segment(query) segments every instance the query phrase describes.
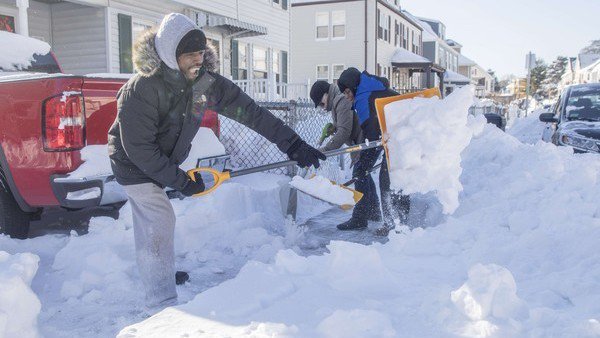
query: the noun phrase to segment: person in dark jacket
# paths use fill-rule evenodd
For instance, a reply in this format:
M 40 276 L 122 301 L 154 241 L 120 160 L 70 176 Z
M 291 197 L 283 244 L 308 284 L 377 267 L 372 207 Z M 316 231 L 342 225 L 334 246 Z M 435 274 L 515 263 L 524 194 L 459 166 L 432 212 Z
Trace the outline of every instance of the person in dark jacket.
M 381 130 L 377 116 L 375 104 L 375 99 L 398 95 L 398 93 L 390 89 L 389 80 L 369 74 L 365 71 L 361 72 L 355 68 L 349 68 L 343 71 L 338 81 L 338 86 L 341 92 L 353 103 L 353 107 L 359 120 L 365 139 L 370 140 L 377 140 L 381 138 Z M 368 172 L 372 169 L 382 152 L 382 147 L 366 150 L 361 152 L 359 160 L 354 169 L 357 177 L 361 177 L 355 184 L 355 188 L 364 194 L 365 202 L 359 201 L 354 208 L 351 219 L 337 227 L 344 230 L 367 228 L 367 220 L 372 217 L 372 211 L 366 208 L 372 195 L 376 195 L 375 186 Z M 401 223 L 406 224 L 410 205 L 409 196 L 393 193 L 390 188 L 390 181 L 386 158 L 384 154 L 379 177 L 384 225 L 375 232 L 380 235 L 387 235 L 395 225 L 394 219 L 398 219 Z
M 204 33 L 188 18 L 181 14 L 172 13 L 164 17 L 159 27 L 142 35 L 135 45 L 133 58 L 137 73 L 117 93 L 118 114 L 108 134 L 108 146 L 112 169 L 117 181 L 125 187 L 132 209 L 137 261 L 146 294 L 146 306 L 153 308 L 176 304 L 177 300 L 173 242 L 174 238 L 175 214 L 163 187 L 172 187 L 187 196 L 193 196 L 203 191 L 205 187 L 201 179 L 191 180 L 179 166 L 186 158 L 190 150 L 192 141 L 200 126 L 204 111 L 208 109 L 216 111 L 249 127 L 277 145 L 278 148 L 301 166 L 319 166 L 319 159 L 326 159 L 322 153 L 308 145 L 291 129 L 265 109 L 260 107 L 237 86 L 216 72 L 218 61 L 216 53 L 207 43 Z M 185 281 L 187 277 L 178 272 L 179 282 Z
M 330 84 L 326 81 L 320 80 L 315 82 L 311 88 L 310 96 L 316 107 L 321 107 L 332 114 L 332 128 L 331 139 L 323 146 L 318 149 L 323 152 L 338 149 L 344 144 L 349 146 L 362 143 L 362 134 L 358 119 L 352 108 L 352 102 L 348 101 L 335 84 Z M 358 153 L 352 153 L 353 163 L 358 159 Z

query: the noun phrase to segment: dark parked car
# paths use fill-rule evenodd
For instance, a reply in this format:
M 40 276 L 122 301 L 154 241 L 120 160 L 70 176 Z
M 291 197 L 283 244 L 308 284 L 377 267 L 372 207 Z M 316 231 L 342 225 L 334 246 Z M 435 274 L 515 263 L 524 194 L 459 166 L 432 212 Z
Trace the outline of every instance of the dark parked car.
M 550 123 L 552 135 L 551 138 L 552 143 L 562 146 L 570 146 L 574 148 L 575 152 L 587 152 L 600 153 L 600 83 L 574 85 L 566 88 L 562 93 L 557 102 L 552 108 L 551 112 L 541 114 L 539 118 L 542 122 Z

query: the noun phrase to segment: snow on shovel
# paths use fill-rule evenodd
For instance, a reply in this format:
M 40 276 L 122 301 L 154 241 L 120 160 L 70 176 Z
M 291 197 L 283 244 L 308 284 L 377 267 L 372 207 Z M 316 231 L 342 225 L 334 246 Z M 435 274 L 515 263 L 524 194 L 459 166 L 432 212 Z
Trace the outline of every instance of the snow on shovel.
M 290 183 L 291 186 L 304 193 L 312 197 L 334 205 L 340 206 L 343 210 L 349 210 L 363 197 L 362 193 L 348 187 L 359 178 L 354 178 L 342 184 L 341 185 L 322 176 L 313 175 L 309 180 L 299 176 L 294 177 Z M 380 168 L 382 163 L 379 163 L 370 170 L 365 173 L 368 174 Z
M 233 171 L 225 171 L 221 172 L 212 168 L 206 167 L 195 168 L 187 171 L 188 176 L 194 181 L 196 180 L 196 176 L 200 175 L 206 187 L 204 191 L 193 196 L 193 197 L 197 197 L 209 194 L 213 192 L 222 184 L 232 178 L 270 170 L 295 165 L 298 163 L 292 160 L 288 160 L 241 170 Z M 325 157 L 329 157 L 346 153 L 350 153 L 378 147 L 382 145 L 381 141 L 376 141 L 372 142 L 366 143 L 330 151 L 324 152 Z M 174 190 L 169 190 L 166 195 L 170 198 L 182 198 L 183 195 L 179 192 Z

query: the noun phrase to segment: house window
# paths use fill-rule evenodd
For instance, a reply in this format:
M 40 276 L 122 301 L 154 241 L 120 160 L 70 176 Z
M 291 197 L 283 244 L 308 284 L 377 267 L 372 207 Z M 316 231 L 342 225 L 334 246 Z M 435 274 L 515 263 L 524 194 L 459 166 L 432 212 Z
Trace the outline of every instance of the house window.
M 333 81 L 336 85 L 338 80 L 339 79 L 342 72 L 344 71 L 345 67 L 343 64 L 335 64 L 331 67 L 333 67 Z
M 273 49 L 272 54 L 272 71 L 275 77 L 276 84 L 281 82 L 280 61 L 280 52 Z
M 282 51 L 281 54 L 281 60 L 282 78 L 282 82 L 284 83 L 288 83 L 288 54 L 286 51 Z
M 329 12 L 318 12 L 316 15 L 316 38 L 319 40 L 324 39 L 328 39 L 329 35 Z
M 329 66 L 327 65 L 317 65 L 316 68 L 316 76 L 317 80 L 323 80 L 328 81 L 329 79 Z
M 391 41 L 391 16 L 387 16 L 387 34 L 386 40 L 389 44 Z
M 259 79 L 267 79 L 267 49 L 265 48 L 254 46 L 253 49 L 253 72 L 254 78 Z
M 377 35 L 379 39 L 383 39 L 383 29 L 382 25 L 383 21 L 382 14 L 380 10 L 381 9 L 377 9 L 377 13 L 378 29 Z
M 404 48 L 408 50 L 408 42 L 409 28 L 405 26 L 405 30 L 403 36 L 403 48 Z
M 235 80 L 248 80 L 248 69 L 247 48 L 247 44 L 243 43 L 239 43 L 237 40 L 232 40 L 232 56 L 231 58 L 232 62 L 231 66 L 232 72 L 232 78 Z
M 117 17 L 118 17 L 118 27 L 119 35 L 118 33 L 119 49 L 119 57 L 120 73 L 133 73 L 132 52 L 132 18 L 131 16 L 119 13 Z
M 132 31 L 133 37 L 132 35 L 133 42 L 137 41 L 138 37 L 147 29 L 151 28 L 152 24 L 144 21 L 138 20 L 134 18 L 132 22 Z
M 15 18 L 12 16 L 4 15 L 0 14 L 0 31 L 5 31 L 15 33 Z
M 345 38 L 346 34 L 345 30 L 346 24 L 346 13 L 345 9 L 340 11 L 332 11 L 332 37 L 335 38 Z
M 221 61 L 220 56 L 220 41 L 215 39 L 207 38 L 207 43 L 213 47 L 217 55 L 217 60 Z M 217 69 L 217 73 L 221 74 L 220 73 L 220 69 Z M 220 65 L 220 62 L 219 63 Z
M 394 42 L 394 46 L 398 47 L 400 42 L 400 27 L 397 21 L 395 19 L 395 23 L 394 27 L 395 29 Z

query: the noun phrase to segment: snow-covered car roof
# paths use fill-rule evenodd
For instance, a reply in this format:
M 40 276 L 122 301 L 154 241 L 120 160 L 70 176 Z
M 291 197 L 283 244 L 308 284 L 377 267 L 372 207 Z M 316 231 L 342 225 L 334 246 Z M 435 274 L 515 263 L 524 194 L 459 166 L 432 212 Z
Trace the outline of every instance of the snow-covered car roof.
M 50 45 L 43 41 L 17 34 L 3 31 L 0 31 L 0 46 L 9 46 L 12 48 L 3 48 L 3 50 L 0 54 L 0 71 L 5 70 L 21 70 L 30 67 L 34 59 L 33 57 L 35 54 L 40 55 L 47 55 L 50 51 Z

